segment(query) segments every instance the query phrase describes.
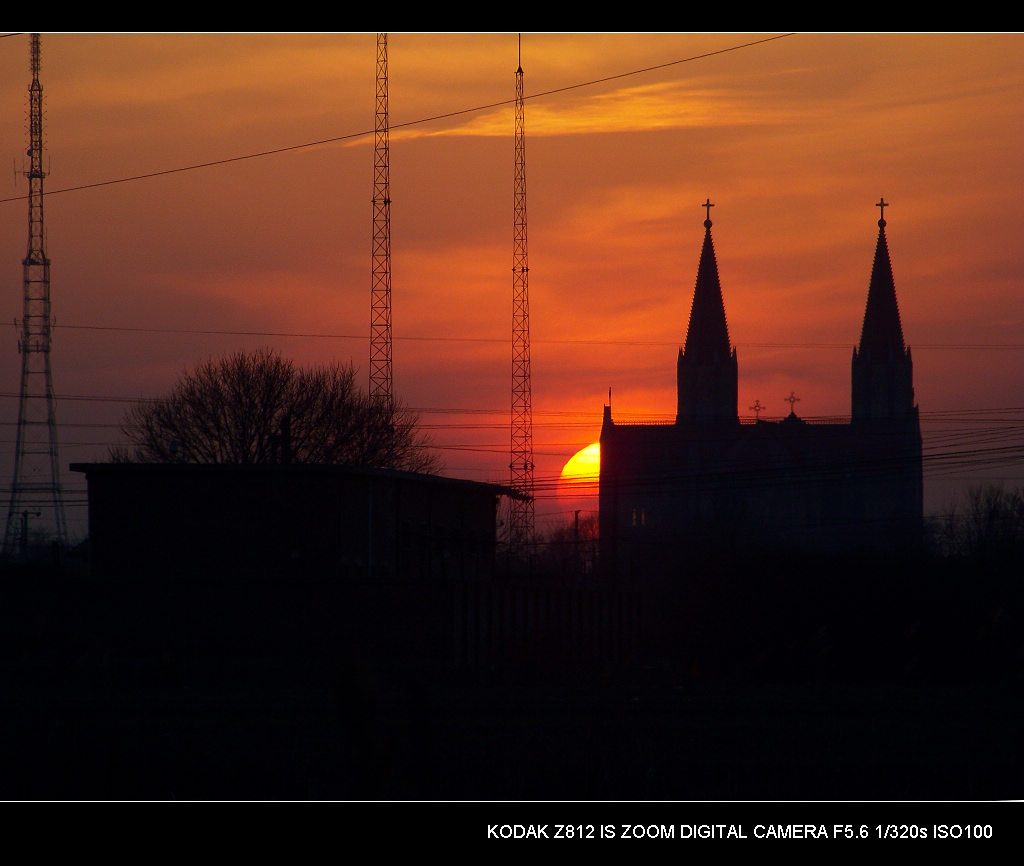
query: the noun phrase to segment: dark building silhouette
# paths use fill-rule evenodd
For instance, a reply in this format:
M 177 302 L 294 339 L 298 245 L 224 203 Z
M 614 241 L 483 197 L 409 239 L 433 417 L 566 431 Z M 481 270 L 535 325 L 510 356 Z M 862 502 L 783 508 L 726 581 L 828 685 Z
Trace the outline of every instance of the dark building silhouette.
M 605 405 L 601 436 L 600 533 L 602 568 L 606 574 L 625 577 L 681 568 L 705 555 L 769 550 L 863 551 L 909 547 L 919 540 L 923 512 L 921 435 L 913 391 L 911 352 L 904 342 L 885 230 L 885 219 L 881 220 L 860 341 L 852 356 L 852 415 L 848 422 L 803 420 L 792 410 L 781 422 L 737 417 L 738 361 L 730 337 L 708 217 L 686 338 L 677 361 L 678 405 L 675 423 L 635 424 L 616 422 Z
M 568 576 L 543 581 L 507 571 L 504 557 L 497 556 L 497 516 L 501 498 L 522 495 L 505 486 L 404 471 L 304 464 L 236 465 L 98 463 L 70 466 L 87 476 L 91 573 L 125 614 L 116 618 L 122 645 L 130 656 L 165 653 L 233 658 L 265 652 L 268 641 L 283 647 L 279 656 L 303 657 L 323 651 L 310 646 L 343 641 L 345 655 L 357 655 L 369 664 L 431 670 L 437 675 L 454 668 L 578 665 L 621 656 L 631 649 L 636 630 L 633 596 L 577 583 Z
M 93 574 L 100 577 L 139 574 L 272 576 L 300 572 L 326 579 L 412 580 L 442 578 L 484 578 L 494 576 L 497 502 L 508 490 L 496 485 L 403 471 L 319 465 L 224 465 L 101 463 L 71 465 L 72 470 L 84 472 L 88 482 L 90 547 Z

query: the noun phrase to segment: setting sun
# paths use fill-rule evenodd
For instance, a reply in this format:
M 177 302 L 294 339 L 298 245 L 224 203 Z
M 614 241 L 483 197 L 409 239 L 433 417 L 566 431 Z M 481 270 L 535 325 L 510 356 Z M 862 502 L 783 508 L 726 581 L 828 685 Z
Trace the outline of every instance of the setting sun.
M 600 444 L 595 442 L 582 449 L 572 456 L 565 464 L 561 472 L 561 486 L 567 492 L 578 494 L 580 485 L 597 485 L 600 469 Z

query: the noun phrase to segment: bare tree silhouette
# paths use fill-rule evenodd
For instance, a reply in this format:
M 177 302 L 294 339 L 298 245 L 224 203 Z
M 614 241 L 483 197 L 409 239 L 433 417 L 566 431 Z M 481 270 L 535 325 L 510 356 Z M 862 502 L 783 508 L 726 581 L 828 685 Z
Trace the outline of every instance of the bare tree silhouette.
M 962 510 L 952 505 L 939 526 L 939 544 L 947 555 L 988 559 L 1024 557 L 1024 490 L 1007 490 L 996 483 L 984 486 L 974 486 L 968 491 Z
M 372 467 L 422 472 L 437 471 L 438 461 L 426 437 L 418 429 L 418 416 L 402 407 L 371 400 L 355 383 L 356 369 L 350 364 L 333 364 L 303 369 L 269 348 L 207 360 L 183 375 L 167 396 L 134 405 L 126 414 L 120 427 L 128 445 L 110 449 L 111 460 L 129 462 L 240 464 L 298 463 Z

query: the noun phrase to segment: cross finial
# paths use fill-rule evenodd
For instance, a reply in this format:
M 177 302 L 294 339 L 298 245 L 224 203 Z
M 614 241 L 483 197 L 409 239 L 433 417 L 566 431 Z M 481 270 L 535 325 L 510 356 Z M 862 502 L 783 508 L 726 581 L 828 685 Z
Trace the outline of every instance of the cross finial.
M 706 228 L 711 228 L 710 213 L 710 208 L 715 206 L 708 197 L 705 203 L 704 202 L 701 206 L 705 207 L 707 216 L 704 224 Z
M 884 218 L 884 208 L 892 204 L 884 202 L 884 197 L 880 197 L 880 201 L 875 205 L 880 208 L 880 219 L 878 223 L 879 227 L 884 227 L 886 224 Z
M 786 398 L 784 398 L 784 402 L 789 402 L 791 407 L 791 415 L 795 415 L 795 403 L 800 401 L 800 398 L 795 396 L 795 392 L 791 391 L 790 395 Z
M 755 420 L 759 419 L 759 412 L 766 408 L 760 404 L 759 400 L 755 400 L 755 403 L 749 407 L 750 410 L 755 412 Z

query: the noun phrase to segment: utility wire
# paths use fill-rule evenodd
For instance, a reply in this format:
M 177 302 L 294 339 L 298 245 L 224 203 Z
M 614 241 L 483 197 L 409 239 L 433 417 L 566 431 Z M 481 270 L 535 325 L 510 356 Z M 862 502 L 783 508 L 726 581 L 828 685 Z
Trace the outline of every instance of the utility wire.
M 179 334 L 217 336 L 247 336 L 314 339 L 367 340 L 367 334 L 356 334 L 313 332 L 288 332 L 251 330 L 168 328 L 55 323 L 52 327 L 73 330 L 111 332 Z M 629 340 L 570 338 L 557 338 L 541 339 L 531 338 L 532 343 L 563 345 L 677 347 L 680 341 Z M 848 351 L 854 346 L 856 341 L 845 343 L 763 343 L 745 342 L 736 344 L 736 348 L 745 349 L 836 349 Z M 915 350 L 943 350 L 952 349 L 975 350 L 1024 350 L 1024 343 L 959 344 L 920 343 L 912 345 Z M 508 343 L 508 338 L 486 337 L 395 335 L 394 340 L 427 342 Z
M 375 131 L 371 129 L 298 144 L 200 163 L 98 182 L 47 190 L 47 196 L 131 182 L 218 166 L 326 145 L 374 135 Z M 794 35 L 793 33 L 785 33 L 701 54 L 549 90 L 530 95 L 524 99 L 534 100 L 587 87 L 736 51 L 752 47 Z M 392 130 L 420 125 L 513 104 L 514 98 L 438 114 L 414 120 L 390 124 Z M 26 200 L 27 195 L 0 199 L 0 204 Z

